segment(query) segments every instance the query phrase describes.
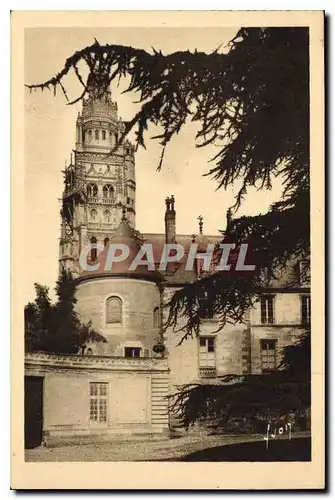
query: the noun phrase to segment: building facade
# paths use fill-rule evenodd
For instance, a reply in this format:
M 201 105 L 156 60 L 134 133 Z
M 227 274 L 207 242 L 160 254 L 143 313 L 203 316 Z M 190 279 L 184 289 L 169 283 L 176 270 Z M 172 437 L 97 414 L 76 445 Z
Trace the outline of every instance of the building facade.
M 257 374 L 274 370 L 280 363 L 282 347 L 294 342 L 310 323 L 310 296 L 309 279 L 305 272 L 309 264 L 308 258 L 292 262 L 261 296 L 260 300 L 241 324 L 227 325 L 218 332 L 218 321 L 214 318 L 204 320 L 199 337 L 188 338 L 179 345 L 182 334 L 171 330 L 161 331 L 167 312 L 166 305 L 173 293 L 184 286 L 201 278 L 203 273 L 199 259 L 190 271 L 185 266 L 192 244 L 197 243 L 199 252 L 221 241 L 222 235 L 203 235 L 203 220 L 199 217 L 199 235 L 178 235 L 176 221 L 177 205 L 173 195 L 165 199 L 166 211 L 161 234 L 142 234 L 136 227 L 136 189 L 134 147 L 127 141 L 121 141 L 124 127 L 110 94 L 99 98 L 93 93 L 84 103 L 76 124 L 77 136 L 74 154 L 64 172 L 65 179 L 61 215 L 61 233 L 59 251 L 59 264 L 72 272 L 77 284 L 77 312 L 83 321 L 91 321 L 93 327 L 105 337 L 107 342 L 87 344 L 84 350 L 76 356 L 30 354 L 26 356 L 26 374 L 27 394 L 34 392 L 39 395 L 26 413 L 26 428 L 35 426 L 34 443 L 43 439 L 45 443 L 90 436 L 96 439 L 122 433 L 161 433 L 167 431 L 171 422 L 168 409 L 168 397 L 178 385 L 214 381 L 226 374 Z M 181 244 L 186 252 L 181 262 L 171 263 L 163 271 L 159 265 L 165 243 Z M 131 261 L 146 243 L 152 244 L 154 267 L 140 266 L 131 270 Z M 127 246 L 130 254 L 124 261 L 110 263 L 108 259 L 111 244 Z M 82 267 L 83 254 L 91 268 Z M 42 415 L 37 426 L 36 414 Z

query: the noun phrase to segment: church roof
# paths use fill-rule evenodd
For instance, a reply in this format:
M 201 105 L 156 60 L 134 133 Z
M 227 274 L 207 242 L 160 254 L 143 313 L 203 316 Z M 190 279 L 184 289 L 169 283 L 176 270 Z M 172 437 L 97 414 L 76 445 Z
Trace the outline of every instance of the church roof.
M 99 268 L 92 270 L 83 270 L 79 278 L 98 277 L 129 277 L 142 280 L 159 282 L 165 279 L 157 269 L 150 270 L 147 265 L 137 265 L 134 270 L 130 267 L 137 254 L 140 249 L 143 242 L 136 231 L 130 225 L 124 214 L 120 223 L 114 232 L 109 242 L 105 247 L 98 255 L 96 261 L 88 263 L 91 265 Z M 121 256 L 123 251 L 128 251 L 122 248 L 122 244 L 128 249 L 129 253 L 126 258 L 120 261 L 114 261 L 109 255 L 110 245 L 120 245 L 120 248 L 115 248 L 115 258 Z
M 191 270 L 186 270 L 186 264 L 191 243 L 198 243 L 198 252 L 205 252 L 208 244 L 212 244 L 219 243 L 224 238 L 220 235 L 196 235 L 176 234 L 176 243 L 181 244 L 184 248 L 185 252 L 183 257 L 180 262 L 172 264 L 164 274 L 165 282 L 176 285 L 181 284 L 190 283 L 196 281 L 198 278 L 195 268 Z M 158 267 L 164 247 L 165 241 L 165 233 L 144 233 L 143 237 L 147 243 L 151 243 L 153 248 L 154 260 L 157 267 Z

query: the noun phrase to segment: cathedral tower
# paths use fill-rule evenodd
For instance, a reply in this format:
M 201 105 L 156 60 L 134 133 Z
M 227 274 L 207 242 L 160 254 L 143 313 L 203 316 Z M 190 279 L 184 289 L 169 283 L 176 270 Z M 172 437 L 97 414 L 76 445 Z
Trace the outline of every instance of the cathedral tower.
M 92 91 L 87 100 L 83 101 L 82 112 L 78 114 L 76 125 L 76 146 L 69 165 L 64 168 L 64 189 L 62 197 L 60 251 L 59 259 L 60 265 L 72 271 L 75 277 L 80 274 L 79 263 L 80 251 L 90 243 L 98 243 L 106 245 L 121 221 L 123 210 L 127 211 L 127 217 L 131 226 L 135 227 L 135 175 L 134 148 L 129 141 L 124 141 L 120 146 L 116 145 L 124 129 L 124 124 L 118 116 L 117 104 L 111 100 L 111 92 L 99 97 Z

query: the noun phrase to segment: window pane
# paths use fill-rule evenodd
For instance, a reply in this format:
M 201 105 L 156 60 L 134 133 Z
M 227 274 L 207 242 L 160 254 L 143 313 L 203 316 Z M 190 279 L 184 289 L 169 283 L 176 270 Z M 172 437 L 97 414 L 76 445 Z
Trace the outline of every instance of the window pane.
M 107 383 L 90 383 L 90 395 L 91 393 L 90 402 L 90 420 L 93 422 L 107 422 L 107 396 L 108 390 Z
M 125 357 L 131 358 L 130 357 L 134 358 L 138 358 L 141 357 L 141 348 L 135 347 L 125 347 Z
M 100 395 L 103 396 L 107 396 L 107 384 L 100 384 Z
M 264 297 L 262 297 L 261 302 L 261 323 L 266 323 L 267 319 L 266 302 L 266 298 Z
M 132 348 L 126 347 L 125 350 L 125 357 L 132 357 Z
M 273 297 L 269 297 L 267 298 L 268 310 L 268 323 L 272 323 L 274 322 L 274 318 L 273 301 Z
M 277 340 L 273 339 L 262 339 L 261 342 L 261 368 L 263 372 L 268 371 L 272 371 L 276 369 L 276 348 Z
M 214 346 L 215 346 L 214 342 L 214 338 L 209 338 L 208 341 L 208 352 L 214 352 Z
M 98 395 L 98 387 L 96 383 L 91 383 L 90 386 L 90 394 L 91 396 L 95 396 Z
M 201 347 L 205 347 L 206 345 L 206 338 L 203 337 L 199 339 L 199 343 Z

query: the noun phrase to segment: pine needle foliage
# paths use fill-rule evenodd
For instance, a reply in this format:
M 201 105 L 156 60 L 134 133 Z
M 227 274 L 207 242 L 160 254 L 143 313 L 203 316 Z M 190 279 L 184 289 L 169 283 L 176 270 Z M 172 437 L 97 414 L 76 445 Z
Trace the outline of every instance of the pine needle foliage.
M 75 297 L 76 288 L 71 273 L 63 269 L 56 284 L 56 292 L 58 299 L 54 305 L 49 298 L 49 292 L 48 287 L 35 283 L 36 299 L 25 306 L 24 317 L 25 315 L 25 348 L 26 352 L 44 352 L 58 354 L 77 354 L 82 350 L 87 342 L 106 342 L 106 339 L 88 323 L 81 323 L 74 308 L 77 301 Z
M 311 355 L 310 330 L 307 330 L 295 344 L 287 346 L 283 350 L 281 363 L 277 371 L 265 374 L 240 376 L 234 375 L 226 375 L 219 378 L 219 383 L 195 384 L 189 384 L 179 387 L 174 395 L 170 396 L 171 410 L 178 419 L 181 425 L 187 428 L 196 422 L 203 421 L 211 422 L 212 426 L 217 429 L 225 429 L 233 419 L 241 419 L 246 424 L 251 424 L 250 430 L 256 430 L 252 426 L 263 422 L 262 430 L 266 429 L 264 422 L 286 418 L 290 414 L 298 415 L 304 413 L 311 405 L 310 381 L 311 373 Z M 241 421 L 239 426 L 243 428 Z
M 278 27 L 274 28 L 241 28 L 229 45 L 229 49 L 223 53 L 218 48 L 211 53 L 180 51 L 166 55 L 153 48 L 152 52 L 120 45 L 102 45 L 96 40 L 94 44 L 76 52 L 67 59 L 62 70 L 43 83 L 27 85 L 30 90 L 61 89 L 68 103 L 73 104 L 94 93 L 99 97 L 105 94 L 111 83 L 127 76 L 130 82 L 125 92 L 137 94 L 140 110 L 127 122 L 116 147 L 134 129 L 137 146 L 145 147 L 148 139 L 147 132 L 150 124 L 159 125 L 161 132 L 151 139 L 158 140 L 163 148 L 157 169 L 163 168 L 164 150 L 189 119 L 198 125 L 196 140 L 197 146 L 216 145 L 218 151 L 212 161 L 208 175 L 215 179 L 219 188 L 226 188 L 239 179 L 242 183 L 227 221 L 223 220 L 224 237 L 239 244 L 243 242 L 252 244 L 252 258 L 258 272 L 244 276 L 233 273 L 224 275 L 218 273 L 188 285 L 174 294 L 169 304 L 170 310 L 165 328 L 174 327 L 183 320 L 184 337 L 199 333 L 202 318 L 211 314 L 219 317 L 221 327 L 228 321 L 240 321 L 256 299 L 255 291 L 267 285 L 275 274 L 276 269 L 287 264 L 288 259 L 309 252 L 309 35 L 307 27 Z M 256 216 L 233 218 L 251 185 L 261 189 L 271 189 L 273 180 L 279 176 L 283 182 L 283 197 L 271 206 L 268 213 Z M 83 91 L 71 101 L 64 82 L 66 76 L 74 72 Z M 83 62 L 88 69 L 88 78 L 79 70 Z

